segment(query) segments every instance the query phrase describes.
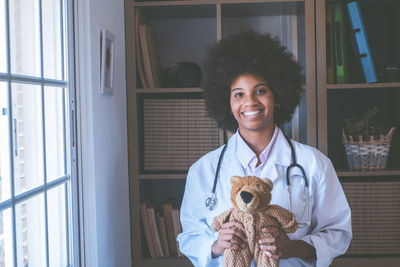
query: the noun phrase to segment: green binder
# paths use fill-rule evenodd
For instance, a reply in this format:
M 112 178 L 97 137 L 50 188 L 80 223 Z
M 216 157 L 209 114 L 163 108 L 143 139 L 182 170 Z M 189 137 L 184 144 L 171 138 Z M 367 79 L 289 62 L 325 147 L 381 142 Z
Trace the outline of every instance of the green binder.
M 330 3 L 326 3 L 326 55 L 327 83 L 330 84 L 335 84 L 336 78 L 336 70 L 335 57 L 334 34 L 333 11 L 333 7 Z
M 336 74 L 336 83 L 341 84 L 345 83 L 349 83 L 350 79 L 349 66 L 349 50 L 350 40 L 349 42 L 348 19 L 344 1 L 339 3 L 334 3 L 333 9 L 334 23 L 334 38 L 335 52 Z

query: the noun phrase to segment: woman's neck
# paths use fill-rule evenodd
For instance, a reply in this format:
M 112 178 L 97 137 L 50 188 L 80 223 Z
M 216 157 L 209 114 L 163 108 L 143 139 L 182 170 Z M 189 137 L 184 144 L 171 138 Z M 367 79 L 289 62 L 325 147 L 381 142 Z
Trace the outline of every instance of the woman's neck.
M 242 130 L 239 127 L 239 132 L 241 136 L 248 146 L 252 149 L 254 153 L 258 156 L 262 153 L 269 144 L 273 136 L 275 130 L 275 126 L 269 128 L 262 131 Z

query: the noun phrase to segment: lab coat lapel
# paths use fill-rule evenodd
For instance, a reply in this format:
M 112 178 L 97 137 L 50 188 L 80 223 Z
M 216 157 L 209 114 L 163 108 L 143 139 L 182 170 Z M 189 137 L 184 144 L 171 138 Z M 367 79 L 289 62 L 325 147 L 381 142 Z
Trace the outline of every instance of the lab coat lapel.
M 262 176 L 259 178 L 266 178 L 270 179 L 273 182 L 279 177 L 277 167 L 279 166 L 276 166 L 275 162 L 269 161 L 268 159 L 268 161 L 262 172 L 260 176 Z
M 268 159 L 266 165 L 261 174 L 262 178 L 269 178 L 273 182 L 281 176 L 284 178 L 286 173 L 286 169 L 291 163 L 291 151 L 290 147 L 281 130 L 279 129 L 278 135 L 274 145 L 271 151 Z M 298 168 L 294 168 L 290 174 L 295 176 L 299 172 Z
M 220 166 L 220 170 L 219 175 L 217 189 L 217 194 L 219 201 L 216 209 L 210 212 L 207 218 L 208 223 L 211 225 L 213 218 L 221 213 L 226 210 L 232 207 L 230 198 L 231 192 L 231 176 L 244 176 L 244 171 L 236 155 L 236 142 L 235 135 L 233 135 L 228 142 L 228 144 Z
M 268 178 L 273 182 L 281 176 L 285 178 L 286 168 L 292 163 L 291 152 L 292 154 L 290 147 L 281 130 L 279 129 L 277 138 L 273 147 L 271 151 L 265 167 L 262 172 L 260 178 Z M 230 179 L 234 175 L 245 176 L 243 168 L 239 160 L 236 155 L 236 145 L 237 131 L 230 139 L 228 142 L 228 147 L 225 154 L 224 159 L 224 164 L 221 164 L 221 172 Z M 293 168 L 290 173 L 291 176 L 297 175 L 301 175 L 301 171 L 297 168 Z M 282 168 L 284 168 L 284 172 L 282 172 Z
M 229 180 L 232 176 L 244 176 L 244 171 L 242 166 L 237 156 L 236 155 L 236 138 L 238 133 L 236 133 L 229 139 L 228 144 L 228 146 L 225 155 L 224 164 L 221 165 L 221 172 L 228 176 Z

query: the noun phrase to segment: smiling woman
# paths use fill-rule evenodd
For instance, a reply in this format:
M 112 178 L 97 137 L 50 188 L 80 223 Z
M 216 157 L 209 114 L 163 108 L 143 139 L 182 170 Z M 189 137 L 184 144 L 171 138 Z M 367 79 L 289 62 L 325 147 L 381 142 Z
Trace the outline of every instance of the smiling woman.
M 181 219 L 183 231 L 178 237 L 181 251 L 197 266 L 222 266 L 224 257 L 228 257 L 231 250 L 241 255 L 241 250 L 253 245 L 261 247 L 259 252 L 276 261 L 279 260 L 281 266 L 329 266 L 333 258 L 345 252 L 351 240 L 351 222 L 350 209 L 337 176 L 331 163 L 327 157 L 315 149 L 291 140 L 280 130 L 279 126 L 290 119 L 300 100 L 301 88 L 300 66 L 276 39 L 251 31 L 247 31 L 222 40 L 210 48 L 204 67 L 205 76 L 202 88 L 205 93 L 206 105 L 210 114 L 222 128 L 236 131 L 228 141 L 226 145 L 208 153 L 193 164 L 188 173 L 185 191 L 181 209 Z M 292 212 L 301 228 L 293 233 L 285 233 L 283 224 L 278 226 L 265 223 L 256 226 L 253 219 L 246 226 L 257 232 L 269 233 L 272 237 L 258 239 L 254 242 L 244 234 L 246 228 L 240 222 L 234 221 L 228 216 L 222 223 L 216 235 L 209 230 L 214 217 L 230 209 L 232 205 L 229 198 L 230 178 L 236 176 L 254 176 L 271 179 L 274 190 L 270 204 L 278 205 Z M 199 200 L 209 195 L 210 191 L 217 204 L 211 210 Z

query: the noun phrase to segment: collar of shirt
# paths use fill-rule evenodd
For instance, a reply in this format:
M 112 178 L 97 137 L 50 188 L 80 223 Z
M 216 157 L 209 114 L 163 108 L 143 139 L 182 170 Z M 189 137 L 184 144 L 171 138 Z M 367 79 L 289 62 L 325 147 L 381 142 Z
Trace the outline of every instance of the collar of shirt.
M 258 172 L 261 171 L 267 160 L 271 150 L 276 140 L 279 131 L 279 127 L 275 127 L 273 135 L 269 144 L 259 156 L 261 163 L 257 168 L 256 165 L 258 160 L 256 155 L 240 135 L 238 131 L 237 138 L 237 156 L 242 166 L 245 171 L 246 175 L 257 175 Z

